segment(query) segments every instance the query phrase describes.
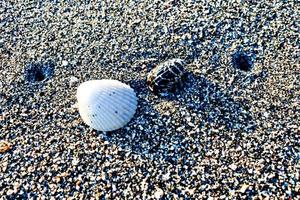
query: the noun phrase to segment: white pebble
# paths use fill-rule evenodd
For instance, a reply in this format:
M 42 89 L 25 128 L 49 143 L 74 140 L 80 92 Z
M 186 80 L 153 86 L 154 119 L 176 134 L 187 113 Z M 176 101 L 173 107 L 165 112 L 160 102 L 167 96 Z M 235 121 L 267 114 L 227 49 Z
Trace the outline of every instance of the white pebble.
M 62 66 L 64 67 L 68 66 L 69 62 L 68 64 L 68 61 L 64 60 L 62 62 Z
M 238 167 L 234 164 L 232 164 L 228 166 L 233 170 L 236 170 L 237 168 Z
M 73 76 L 71 76 L 70 79 L 70 84 L 72 85 L 76 83 L 76 81 L 77 83 L 79 79 L 77 77 Z
M 155 193 L 154 192 L 154 196 L 156 199 L 160 199 L 163 195 L 164 193 L 162 189 L 158 188 L 157 189 Z

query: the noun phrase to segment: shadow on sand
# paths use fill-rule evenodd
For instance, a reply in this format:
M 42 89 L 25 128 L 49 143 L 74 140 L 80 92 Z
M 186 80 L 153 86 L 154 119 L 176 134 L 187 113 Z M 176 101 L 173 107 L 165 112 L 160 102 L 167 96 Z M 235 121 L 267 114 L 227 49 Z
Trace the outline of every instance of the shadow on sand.
M 242 137 L 244 133 L 249 134 L 256 128 L 247 104 L 241 101 L 235 101 L 227 92 L 223 90 L 214 83 L 208 80 L 202 75 L 196 75 L 191 73 L 187 75 L 187 80 L 183 88 L 173 95 L 162 97 L 151 94 L 146 85 L 146 80 L 134 80 L 129 83 L 135 90 L 139 97 L 139 105 L 134 118 L 125 128 L 112 132 L 106 133 L 104 139 L 109 141 L 116 145 L 129 150 L 134 153 L 151 158 L 160 158 L 167 162 L 174 164 L 178 163 L 180 159 L 188 159 L 189 153 L 186 152 L 190 145 L 195 145 L 202 151 L 201 156 L 209 149 L 208 145 L 213 139 L 225 140 L 235 138 L 236 142 Z M 171 104 L 171 109 L 176 110 L 171 114 L 165 114 L 156 109 L 156 105 L 162 102 Z

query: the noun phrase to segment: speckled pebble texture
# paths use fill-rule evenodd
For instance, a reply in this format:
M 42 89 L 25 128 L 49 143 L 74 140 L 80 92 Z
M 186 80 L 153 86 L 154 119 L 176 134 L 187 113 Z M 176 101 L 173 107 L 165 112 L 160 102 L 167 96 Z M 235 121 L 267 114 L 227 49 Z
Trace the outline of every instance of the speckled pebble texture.
M 67 0 L 25 1 L 1 0 L 0 7 L 0 139 L 11 143 L 11 149 L 0 154 L 0 199 L 168 199 L 262 199 L 269 198 L 298 199 L 300 195 L 300 108 L 300 4 L 298 0 L 252 1 L 198 1 L 194 0 L 180 1 L 175 0 L 165 1 L 153 0 L 138 1 L 128 0 L 106 1 L 86 1 L 82 3 Z M 83 123 L 76 107 L 76 90 L 79 84 L 90 79 L 116 79 L 130 85 L 137 93 L 139 100 L 137 113 L 127 126 L 116 131 L 104 133 L 93 130 Z M 188 77 L 182 89 L 174 94 L 157 96 L 149 91 L 146 82 L 147 73 L 159 63 L 172 58 L 184 59 L 187 63 Z M 32 81 L 26 81 L 25 68 L 36 63 L 42 67 L 51 61 L 54 66 L 49 77 L 44 69 L 33 74 Z M 243 52 L 246 59 L 233 62 L 238 52 Z M 236 63 L 243 65 L 239 68 Z

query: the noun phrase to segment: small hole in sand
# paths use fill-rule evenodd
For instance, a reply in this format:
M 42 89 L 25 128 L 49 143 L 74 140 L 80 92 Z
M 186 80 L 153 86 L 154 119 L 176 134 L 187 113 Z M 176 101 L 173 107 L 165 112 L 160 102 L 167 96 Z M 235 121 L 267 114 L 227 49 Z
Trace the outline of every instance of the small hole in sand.
M 250 57 L 245 54 L 245 53 L 239 51 L 235 53 L 234 53 L 232 57 L 232 62 L 234 67 L 243 71 L 250 71 L 252 69 L 253 65 Z
M 48 79 L 52 77 L 54 73 L 54 63 L 50 61 L 49 61 L 45 63 L 31 63 L 26 66 L 24 71 L 24 75 L 25 81 L 32 83 L 44 81 L 46 79 Z

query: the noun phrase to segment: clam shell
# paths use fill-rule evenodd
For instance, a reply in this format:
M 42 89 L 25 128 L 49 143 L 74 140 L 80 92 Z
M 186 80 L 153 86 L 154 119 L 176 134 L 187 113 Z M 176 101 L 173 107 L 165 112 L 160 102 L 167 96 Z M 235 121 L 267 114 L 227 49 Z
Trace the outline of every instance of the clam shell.
M 131 119 L 134 115 L 136 111 L 137 105 L 137 98 L 135 93 L 133 89 L 129 86 L 116 80 L 109 80 L 106 79 L 102 80 L 91 80 L 83 83 L 79 86 L 77 90 L 77 94 L 78 106 L 80 115 L 85 123 L 94 129 L 102 131 L 112 131 L 120 128 L 126 125 Z

